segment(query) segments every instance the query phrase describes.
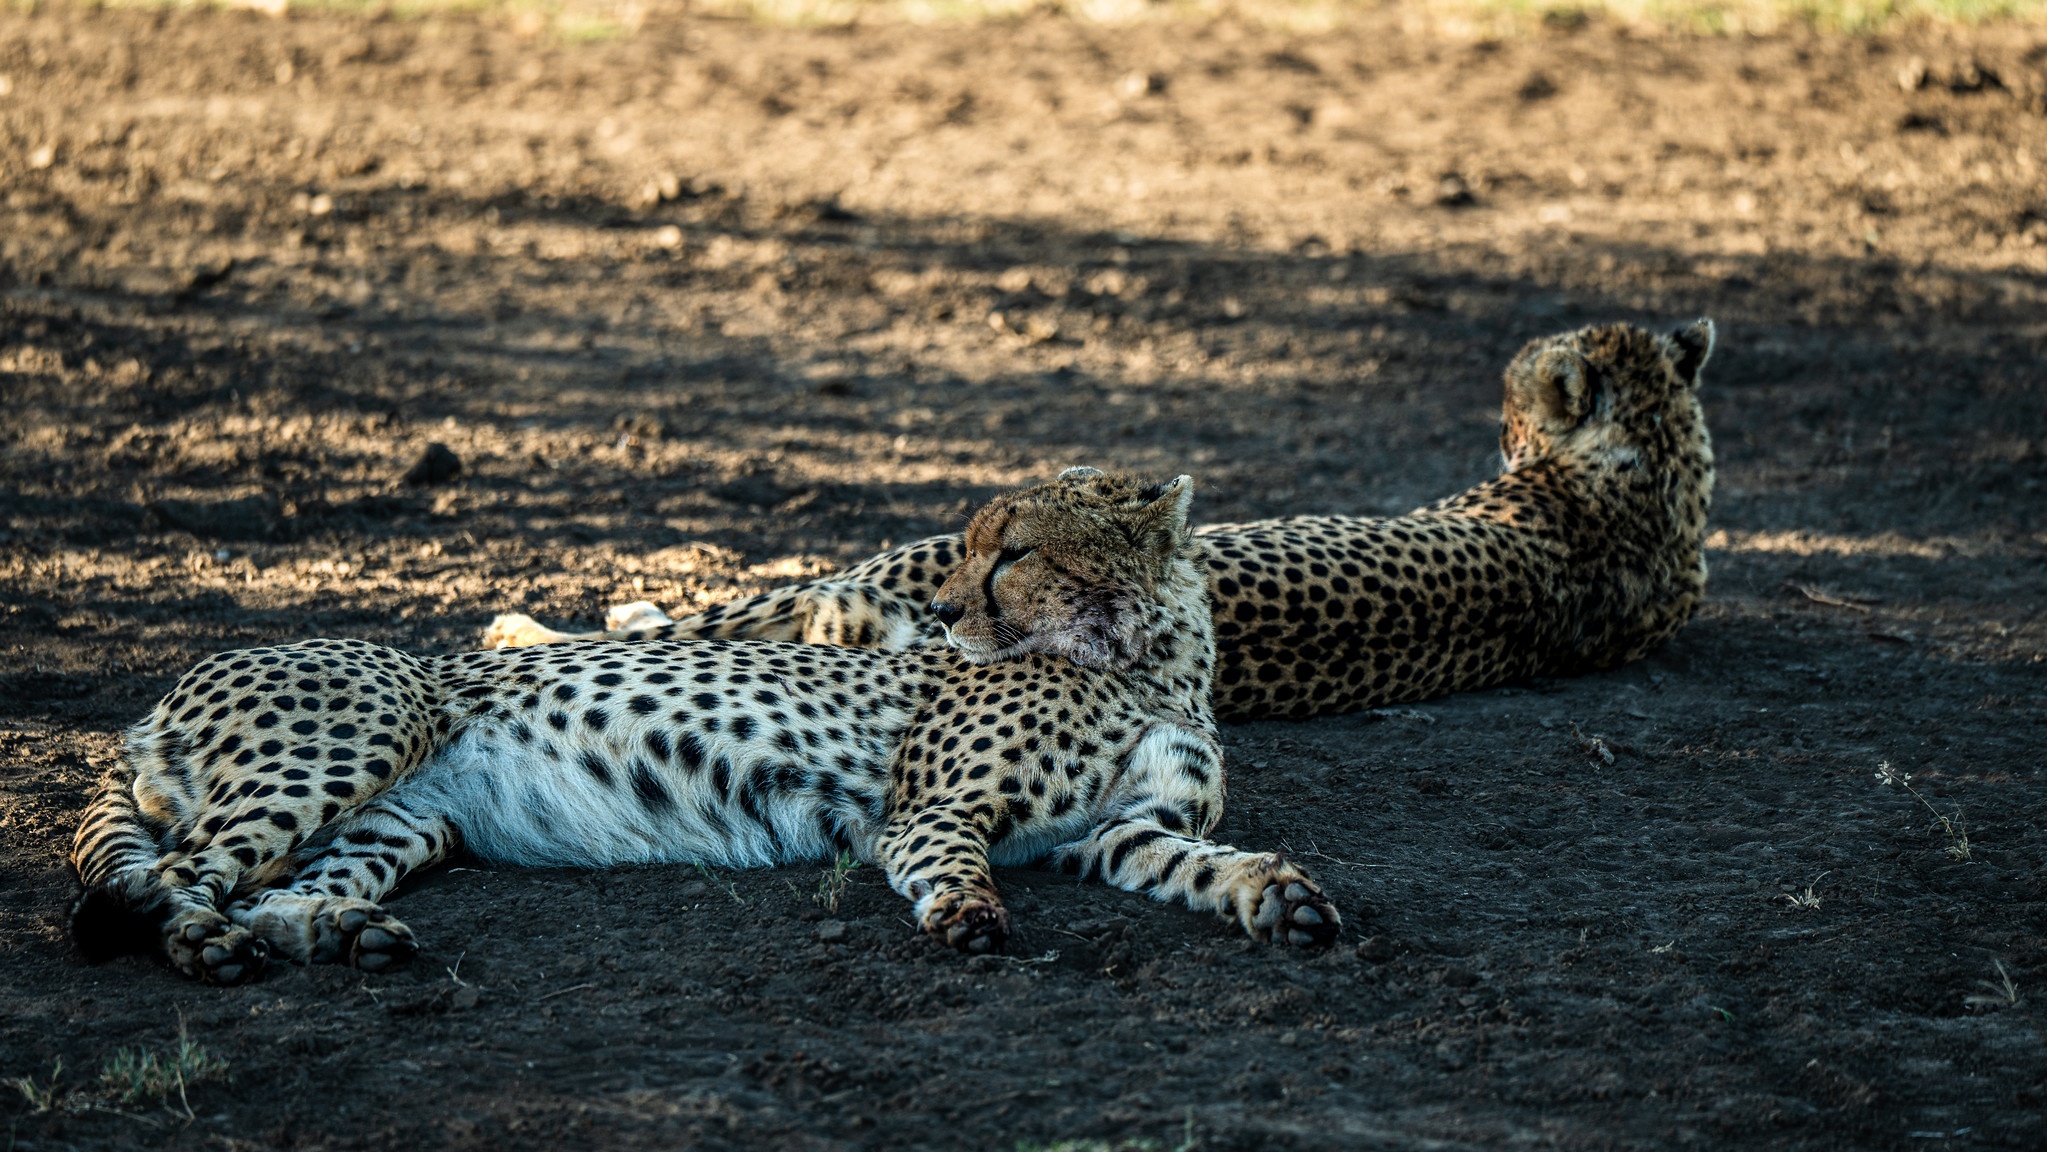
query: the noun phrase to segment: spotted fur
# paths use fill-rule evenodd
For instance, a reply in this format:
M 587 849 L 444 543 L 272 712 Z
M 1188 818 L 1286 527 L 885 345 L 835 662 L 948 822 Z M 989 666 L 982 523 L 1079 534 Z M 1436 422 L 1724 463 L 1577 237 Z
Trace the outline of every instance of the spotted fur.
M 73 858 L 87 890 L 73 924 L 82 946 L 106 946 L 120 917 L 148 925 L 160 950 L 186 974 L 222 984 L 253 978 L 270 955 L 385 969 L 416 951 L 412 933 L 377 903 L 405 875 L 462 848 L 492 862 L 590 867 L 666 860 L 741 868 L 830 859 L 842 849 L 879 866 L 928 931 L 970 952 L 1001 947 L 1010 927 L 989 865 L 1039 862 L 1228 917 L 1257 939 L 1326 946 L 1340 919 L 1310 879 L 1289 861 L 1208 841 L 1225 796 L 1211 705 L 1213 620 L 1186 522 L 1191 480 L 1154 486 L 1078 469 L 1053 482 L 996 499 L 969 524 L 959 565 L 937 594 L 949 646 L 895 651 L 753 641 L 566 645 L 421 658 L 358 640 L 324 640 L 217 655 L 196 666 L 129 736 L 124 756 L 78 829 Z
M 1539 675 L 1576 674 L 1633 661 L 1672 636 L 1695 612 L 1705 588 L 1704 533 L 1714 476 L 1712 450 L 1696 392 L 1714 340 L 1714 325 L 1704 319 L 1662 338 L 1627 324 L 1592 327 L 1531 342 L 1507 367 L 1501 439 L 1503 475 L 1400 518 L 1309 516 L 1203 527 L 1194 536 L 1208 571 L 1219 651 L 1215 706 L 1222 720 L 1294 718 L 1407 702 Z M 961 559 L 961 538 L 941 535 L 882 553 L 827 580 L 787 587 L 671 621 L 648 603 L 614 610 L 604 634 L 553 633 L 523 615 L 500 616 L 486 633 L 486 645 L 507 647 L 599 636 L 613 640 L 742 637 L 891 648 L 935 643 L 942 634 L 930 600 Z

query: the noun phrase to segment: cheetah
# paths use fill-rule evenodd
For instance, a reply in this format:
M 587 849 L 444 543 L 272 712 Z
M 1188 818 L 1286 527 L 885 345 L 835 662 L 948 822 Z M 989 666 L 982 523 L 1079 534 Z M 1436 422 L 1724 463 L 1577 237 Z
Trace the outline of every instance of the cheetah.
M 564 645 L 421 658 L 365 641 L 324 639 L 215 655 L 194 667 L 127 737 L 124 756 L 84 815 L 72 856 L 85 891 L 74 908 L 73 934 L 89 959 L 141 942 L 196 979 L 225 985 L 255 978 L 270 956 L 385 970 L 417 952 L 414 935 L 377 902 L 405 876 L 462 849 L 490 863 L 587 867 L 677 861 L 742 869 L 835 858 L 841 850 L 880 867 L 927 933 L 969 953 L 1000 949 L 1011 929 L 990 866 L 1035 863 L 1230 918 L 1254 939 L 1309 948 L 1331 943 L 1341 916 L 1306 872 L 1279 855 L 1240 850 L 1207 838 L 1222 813 L 1226 779 L 1212 711 L 1213 617 L 1187 522 L 1192 480 L 1153 484 L 1076 468 L 1053 481 L 996 498 L 972 519 L 931 607 L 946 645 L 892 651 L 755 641 Z
M 1696 392 L 1716 338 L 1713 322 L 1703 319 L 1661 337 L 1626 323 L 1589 327 L 1532 341 L 1505 370 L 1500 476 L 1402 517 L 1308 516 L 1202 527 L 1194 535 L 1209 577 L 1219 651 L 1215 706 L 1221 720 L 1299 718 L 1405 703 L 1537 676 L 1585 673 L 1633 661 L 1667 640 L 1695 613 L 1707 583 L 1703 541 L 1714 476 L 1713 453 Z M 603 634 L 554 633 L 524 615 L 500 615 L 485 634 L 486 647 L 505 647 L 594 638 L 617 640 L 740 637 L 894 649 L 935 643 L 944 632 L 931 597 L 964 555 L 960 536 L 936 536 L 881 553 L 829 579 L 782 588 L 673 621 L 644 601 L 613 610 Z

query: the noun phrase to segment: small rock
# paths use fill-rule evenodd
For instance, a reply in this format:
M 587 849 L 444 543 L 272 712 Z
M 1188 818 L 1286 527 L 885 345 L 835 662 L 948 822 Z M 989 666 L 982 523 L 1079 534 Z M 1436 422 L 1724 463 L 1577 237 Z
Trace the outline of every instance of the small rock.
M 1299 1043 L 1299 1037 L 1296 1032 L 1290 1030 L 1281 1034 L 1278 1039 L 1278 1043 L 1283 1046 L 1290 1047 L 1296 1047 Z
M 842 942 L 846 939 L 848 932 L 847 925 L 842 921 L 834 919 L 825 921 L 819 925 L 816 931 L 816 939 L 822 943 L 837 943 Z
M 454 992 L 449 1001 L 450 1011 L 465 1011 L 476 1007 L 480 998 L 480 993 L 476 987 L 469 985 L 465 985 L 460 987 Z
M 1386 937 L 1377 935 L 1366 938 L 1357 945 L 1356 954 L 1360 960 L 1376 963 L 1392 960 L 1397 950 L 1393 942 Z
M 463 472 L 463 463 L 458 455 L 444 444 L 435 442 L 429 444 L 419 458 L 403 477 L 405 483 L 417 486 L 439 485 L 457 477 Z

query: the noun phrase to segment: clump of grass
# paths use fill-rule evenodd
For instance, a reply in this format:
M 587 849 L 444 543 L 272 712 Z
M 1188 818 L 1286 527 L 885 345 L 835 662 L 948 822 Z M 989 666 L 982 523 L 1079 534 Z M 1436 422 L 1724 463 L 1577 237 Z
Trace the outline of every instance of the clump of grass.
M 1821 907 L 1822 898 L 1817 895 L 1815 889 L 1818 882 L 1830 873 L 1824 872 L 1808 883 L 1803 893 L 1793 892 L 1784 895 L 1794 909 L 1802 911 L 1816 911 Z
M 188 1087 L 225 1077 L 229 1063 L 192 1040 L 181 1020 L 177 1046 L 165 1054 L 143 1048 L 118 1050 L 103 1066 L 99 1078 L 102 1086 L 116 1102 L 126 1105 L 151 1102 L 168 1106 L 174 1093 L 188 1119 L 192 1113 L 186 1095 Z
M 1964 996 L 1965 1007 L 1986 1009 L 2015 1007 L 2020 1001 L 2020 993 L 2016 984 L 2000 961 L 1992 961 L 1998 973 L 1998 981 L 1980 980 L 1975 983 L 1985 991 Z
M 24 1098 L 33 1113 L 42 1114 L 55 1110 L 69 1090 L 61 1086 L 60 1082 L 63 1068 L 63 1062 L 61 1056 L 54 1061 L 47 1083 L 38 1083 L 33 1076 L 26 1075 L 14 1078 L 10 1082 Z
M 832 866 L 821 873 L 819 884 L 813 899 L 831 913 L 837 914 L 843 896 L 851 882 L 851 873 L 860 867 L 860 862 L 848 851 L 840 850 Z
M 1946 852 L 1956 862 L 1968 862 L 1971 858 L 1971 847 L 1961 809 L 1957 806 L 1952 818 L 1943 815 L 1911 785 L 1911 776 L 1883 761 L 1877 767 L 1875 777 L 1881 785 L 1888 786 L 1895 784 L 1902 787 L 1932 813 L 1950 839 Z

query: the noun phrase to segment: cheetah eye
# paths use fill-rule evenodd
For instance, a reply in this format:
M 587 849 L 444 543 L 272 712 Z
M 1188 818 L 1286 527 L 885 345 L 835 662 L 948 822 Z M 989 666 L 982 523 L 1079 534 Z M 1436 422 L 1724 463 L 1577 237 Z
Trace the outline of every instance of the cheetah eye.
M 996 560 L 996 568 L 998 569 L 1009 566 L 1032 552 L 1034 548 L 1023 548 L 1005 547 L 998 554 Z

